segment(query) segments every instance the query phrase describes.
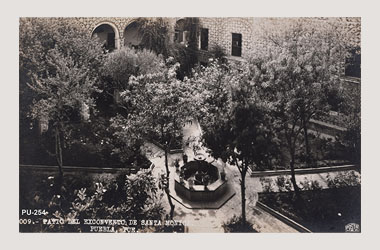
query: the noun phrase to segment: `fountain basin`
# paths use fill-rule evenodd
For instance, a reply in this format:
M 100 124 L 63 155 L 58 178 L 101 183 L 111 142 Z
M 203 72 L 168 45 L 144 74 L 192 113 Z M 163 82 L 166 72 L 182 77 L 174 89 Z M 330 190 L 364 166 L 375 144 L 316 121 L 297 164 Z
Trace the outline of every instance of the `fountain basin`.
M 176 174 L 175 179 L 175 190 L 177 195 L 190 201 L 213 201 L 217 200 L 223 196 L 226 192 L 228 188 L 227 181 L 221 179 L 218 167 L 214 165 L 203 160 L 196 159 L 195 161 L 191 161 L 185 164 L 182 168 L 181 175 L 180 173 Z

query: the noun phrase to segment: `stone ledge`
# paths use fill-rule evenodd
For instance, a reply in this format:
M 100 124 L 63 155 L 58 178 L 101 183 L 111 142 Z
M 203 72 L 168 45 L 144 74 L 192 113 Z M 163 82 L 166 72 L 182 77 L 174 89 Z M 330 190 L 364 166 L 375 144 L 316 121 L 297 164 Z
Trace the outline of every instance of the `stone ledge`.
M 256 206 L 275 217 L 284 223 L 300 232 L 305 233 L 312 233 L 312 231 L 291 219 L 264 204 L 259 201 L 257 201 Z
M 329 172 L 339 171 L 350 170 L 357 170 L 357 166 L 355 165 L 342 165 L 342 166 L 322 167 L 317 168 L 313 168 L 295 169 L 295 174 L 311 174 Z M 285 169 L 287 170 L 279 170 L 259 171 L 252 171 L 250 177 L 274 176 L 279 175 L 288 175 L 292 174 L 290 169 Z
M 88 167 L 68 166 L 63 166 L 62 168 L 63 172 L 75 172 L 79 171 L 90 172 L 108 173 L 123 172 L 133 173 L 133 174 L 137 173 L 140 169 L 132 168 L 110 168 L 92 167 Z M 19 167 L 23 170 L 27 170 L 48 171 L 56 171 L 58 170 L 58 166 L 43 165 L 30 165 L 20 164 Z M 154 168 L 154 164 L 152 163 L 149 168 L 153 169 Z M 143 169 L 144 171 L 144 168 L 140 168 Z

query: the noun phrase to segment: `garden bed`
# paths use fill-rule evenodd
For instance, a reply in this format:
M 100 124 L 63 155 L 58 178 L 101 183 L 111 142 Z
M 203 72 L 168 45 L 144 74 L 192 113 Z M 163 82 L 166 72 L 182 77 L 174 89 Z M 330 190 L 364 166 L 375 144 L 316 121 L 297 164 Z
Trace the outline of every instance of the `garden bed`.
M 68 148 L 64 148 L 63 153 L 63 162 L 64 166 L 92 167 L 107 168 L 132 168 L 141 169 L 139 168 L 147 169 L 152 163 L 143 155 L 136 153 L 137 154 L 122 162 L 118 155 L 114 155 L 110 152 L 104 152 L 100 151 L 94 146 L 89 144 L 87 145 L 76 144 Z M 24 142 L 20 140 L 20 164 L 29 165 L 44 165 L 51 166 L 57 164 L 55 156 L 49 154 L 46 149 L 36 141 L 35 142 L 29 141 Z
M 65 172 L 61 188 L 59 188 L 57 170 L 42 170 L 20 169 L 19 202 L 20 232 L 97 232 L 92 230 L 90 225 L 84 224 L 84 219 L 105 219 L 125 221 L 136 219 L 139 223 L 143 220 L 163 220 L 166 212 L 158 200 L 159 194 L 154 198 L 154 192 L 143 191 L 155 189 L 155 179 L 151 179 L 151 171 L 142 171 L 131 177 L 126 175 L 126 171 L 118 171 L 114 173 L 72 172 Z M 184 225 L 167 225 L 162 222 L 162 226 L 144 225 L 140 224 L 131 226 L 139 232 L 184 232 Z M 112 225 L 112 231 L 122 232 L 131 225 L 123 224 Z M 42 215 L 23 215 L 22 210 L 41 211 Z M 64 223 L 56 223 L 50 224 L 43 221 L 63 220 Z M 80 224 L 70 224 L 68 219 L 76 219 Z M 28 223 L 29 219 L 35 223 Z
M 319 190 L 309 190 L 300 192 L 302 200 L 297 200 L 294 192 L 262 193 L 259 194 L 259 201 L 260 201 L 271 208 L 281 213 L 314 232 L 345 232 L 345 226 L 350 223 L 361 224 L 361 198 L 360 186 L 352 186 L 350 187 L 335 188 Z

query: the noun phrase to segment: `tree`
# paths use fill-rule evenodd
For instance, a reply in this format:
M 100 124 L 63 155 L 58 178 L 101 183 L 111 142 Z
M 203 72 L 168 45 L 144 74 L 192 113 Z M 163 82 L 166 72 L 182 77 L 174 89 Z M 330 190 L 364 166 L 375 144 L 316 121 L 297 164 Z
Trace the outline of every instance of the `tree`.
M 89 108 L 93 106 L 93 100 L 91 96 L 92 92 L 97 90 L 95 83 L 95 79 L 90 78 L 89 73 L 87 68 L 77 66 L 72 58 L 63 55 L 55 49 L 52 49 L 47 58 L 49 66 L 55 70 L 54 75 L 50 75 L 46 78 L 35 78 L 33 82 L 29 86 L 41 97 L 31 108 L 31 117 L 38 120 L 45 119 L 51 122 L 55 138 L 55 153 L 59 169 L 60 176 L 62 176 L 63 157 L 62 152 L 62 148 L 68 135 L 70 128 L 78 117 L 78 113 L 82 111 L 84 107 Z
M 360 87 L 353 89 L 348 89 L 343 92 L 344 99 L 343 112 L 346 116 L 346 121 L 345 119 L 346 126 L 346 130 L 343 134 L 341 140 L 346 148 L 347 150 L 347 155 L 349 159 L 360 166 L 361 162 L 361 112 Z
M 137 76 L 132 76 L 129 81 L 130 89 L 122 93 L 122 99 L 125 105 L 128 105 L 130 111 L 126 117 L 119 115 L 113 119 L 113 126 L 119 131 L 115 134 L 120 138 L 124 138 L 126 143 L 130 145 L 142 144 L 144 141 L 148 141 L 155 137 L 162 143 L 164 148 L 166 173 L 165 189 L 171 209 L 169 218 L 173 218 L 174 208 L 170 195 L 169 186 L 169 168 L 168 157 L 170 148 L 175 138 L 181 135 L 183 125 L 193 115 L 192 88 L 188 85 L 176 79 L 176 71 L 179 64 L 166 67 L 162 72 Z
M 134 145 L 125 142 L 125 138 L 115 135 L 115 129 L 111 125 L 111 119 L 118 115 L 127 117 L 129 112 L 133 109 L 129 102 L 122 102 L 120 95 L 121 92 L 133 89 L 129 83 L 129 79 L 132 75 L 135 76 L 158 73 L 165 69 L 165 63 L 161 56 L 156 54 L 152 51 L 144 49 L 138 50 L 126 47 L 119 50 L 116 50 L 111 53 L 106 54 L 104 63 L 102 70 L 103 81 L 101 87 L 103 93 L 96 94 L 96 101 L 97 113 L 93 115 L 97 122 L 91 124 L 90 130 L 93 135 L 88 137 L 86 143 L 90 141 L 97 147 L 101 147 L 106 150 L 105 155 L 111 155 L 119 160 L 120 164 L 128 164 L 130 167 L 133 163 L 139 168 L 143 168 L 146 161 L 145 157 L 141 152 L 139 143 Z
M 294 169 L 298 137 L 302 131 L 306 152 L 306 164 L 312 163 L 308 134 L 310 120 L 327 114 L 330 108 L 328 101 L 328 92 L 341 86 L 341 77 L 344 67 L 348 44 L 347 39 L 342 32 L 342 28 L 335 22 L 320 22 L 310 19 L 288 19 L 273 32 L 264 36 L 267 48 L 258 48 L 248 60 L 250 64 L 253 81 L 261 87 L 261 95 L 273 104 L 273 114 L 277 119 L 276 127 L 283 133 L 290 156 L 290 165 L 292 176 L 292 183 L 297 194 L 299 190 L 296 183 Z
M 139 18 L 135 21 L 138 28 L 138 32 L 141 38 L 140 46 L 148 50 L 154 51 L 157 54 L 162 54 L 166 58 L 168 57 L 169 53 L 168 49 L 170 41 L 169 32 L 169 27 L 168 23 L 165 19 L 161 18 Z
M 200 117 L 201 125 L 203 129 L 203 138 L 206 145 L 211 151 L 211 154 L 216 158 L 220 158 L 224 161 L 237 167 L 241 175 L 240 181 L 241 193 L 242 217 L 242 222 L 246 224 L 246 205 L 245 190 L 246 192 L 245 180 L 248 169 L 254 166 L 262 163 L 263 155 L 266 153 L 264 149 L 268 139 L 271 135 L 267 125 L 269 121 L 266 112 L 267 108 L 265 103 L 260 100 L 256 92 L 256 86 L 249 76 L 249 68 L 244 64 L 232 65 L 227 69 L 215 63 L 195 76 L 195 82 L 201 87 L 204 112 L 204 116 Z
M 92 93 L 98 90 L 98 70 L 103 58 L 103 54 L 99 43 L 90 39 L 86 33 L 77 27 L 69 25 L 64 19 L 41 19 L 27 18 L 20 20 L 20 100 L 31 88 L 33 95 L 29 102 L 20 101 L 26 112 L 21 115 L 25 116 L 29 114 L 32 119 L 38 121 L 42 120 L 49 121 L 51 126 L 50 130 L 55 142 L 53 155 L 55 155 L 59 169 L 59 177 L 63 176 L 62 168 L 63 160 L 62 149 L 65 143 L 69 143 L 70 128 L 79 120 L 81 115 L 87 116 L 90 108 L 94 105 Z

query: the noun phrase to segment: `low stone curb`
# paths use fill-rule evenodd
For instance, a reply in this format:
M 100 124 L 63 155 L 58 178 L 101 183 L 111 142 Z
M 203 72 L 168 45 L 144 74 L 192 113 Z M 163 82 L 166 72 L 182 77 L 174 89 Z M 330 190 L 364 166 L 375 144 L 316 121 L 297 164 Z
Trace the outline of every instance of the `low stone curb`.
M 169 150 L 169 154 L 183 153 L 184 151 L 184 150 L 180 148 L 181 149 L 171 149 Z M 158 147 L 162 150 L 164 151 L 164 149 L 163 145 L 158 142 L 154 140 L 149 141 L 154 144 L 154 145 Z
M 339 171 L 350 170 L 357 170 L 357 166 L 355 165 L 343 165 L 339 166 L 323 167 L 315 168 L 295 169 L 295 174 L 311 174 L 329 172 Z M 279 170 L 259 171 L 255 171 L 251 172 L 250 176 L 253 177 L 273 176 L 280 175 L 288 175 L 292 174 L 290 169 L 285 169 L 287 170 Z
M 257 201 L 256 206 L 267 212 L 281 221 L 287 225 L 295 229 L 300 232 L 305 233 L 311 233 L 313 232 L 300 224 L 289 218 L 275 210 L 271 208 L 259 201 Z
M 137 173 L 139 169 L 131 168 L 110 168 L 92 167 L 88 167 L 68 166 L 63 166 L 62 169 L 66 172 L 84 171 L 88 172 L 101 173 L 111 173 L 120 172 Z M 20 168 L 24 169 L 43 170 L 58 170 L 58 166 L 40 165 L 31 165 L 19 164 Z M 154 166 L 153 162 L 150 166 L 152 169 Z

